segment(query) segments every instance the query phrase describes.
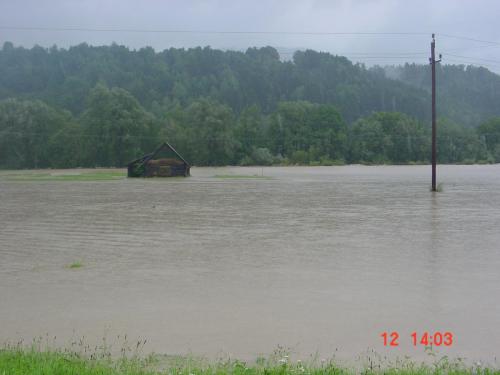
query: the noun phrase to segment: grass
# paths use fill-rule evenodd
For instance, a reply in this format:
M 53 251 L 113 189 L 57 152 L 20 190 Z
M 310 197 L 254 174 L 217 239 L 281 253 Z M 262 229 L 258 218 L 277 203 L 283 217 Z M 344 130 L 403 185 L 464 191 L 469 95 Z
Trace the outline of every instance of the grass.
M 214 178 L 225 179 L 271 179 L 273 178 L 269 176 L 255 175 L 234 175 L 228 174 L 230 175 L 215 175 Z
M 443 186 L 443 184 L 442 183 L 438 183 L 436 187 L 436 192 L 442 192 L 444 191 Z M 431 193 L 432 191 L 432 186 L 430 189 Z
M 469 366 L 460 360 L 452 362 L 445 357 L 430 364 L 417 363 L 406 360 L 397 361 L 387 366 L 374 365 L 373 361 L 356 369 L 339 366 L 334 361 L 316 360 L 309 362 L 293 361 L 281 350 L 277 350 L 268 358 L 259 358 L 251 363 L 232 359 L 212 361 L 191 357 L 151 355 L 142 358 L 139 353 L 146 341 L 141 341 L 120 351 L 120 355 L 113 357 L 104 342 L 104 346 L 97 346 L 93 349 L 86 345 L 70 350 L 42 350 L 39 345 L 24 347 L 20 345 L 0 347 L 0 375 L 7 375 L 53 375 L 157 375 L 161 374 L 170 375 L 314 375 L 388 374 L 419 375 L 436 374 L 469 374 L 500 375 L 500 369 L 484 367 L 479 364 Z
M 90 181 L 113 180 L 118 180 L 126 178 L 126 173 L 119 171 L 109 171 L 80 171 L 76 172 L 72 171 L 64 172 L 55 172 L 49 173 L 45 172 L 41 173 L 37 172 L 17 173 L 8 173 L 1 176 L 5 179 L 11 181 Z
M 68 268 L 73 269 L 77 269 L 83 267 L 83 263 L 79 261 L 75 261 L 77 262 L 74 262 L 68 265 Z
M 126 178 L 126 173 L 121 171 L 113 170 L 84 170 L 80 171 L 76 170 L 69 170 L 65 171 L 44 172 L 19 171 L 0 174 L 0 178 L 9 181 L 90 181 L 99 181 L 120 180 Z M 227 174 L 223 175 L 215 175 L 214 178 L 223 179 L 273 179 L 269 176 L 257 175 L 246 175 Z M 179 177 L 179 179 L 183 179 L 183 177 Z

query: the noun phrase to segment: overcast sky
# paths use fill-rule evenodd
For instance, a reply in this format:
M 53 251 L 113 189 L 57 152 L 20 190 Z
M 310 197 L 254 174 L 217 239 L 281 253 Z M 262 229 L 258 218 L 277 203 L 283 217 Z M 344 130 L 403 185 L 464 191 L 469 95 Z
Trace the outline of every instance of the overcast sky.
M 114 42 L 134 48 L 151 46 L 158 50 L 174 47 L 210 46 L 214 48 L 233 49 L 270 45 L 276 47 L 286 56 L 290 49 L 309 48 L 345 55 L 353 60 L 373 64 L 394 64 L 410 61 L 427 63 L 431 32 L 437 32 L 437 52 L 443 52 L 443 61 L 449 63 L 472 63 L 486 66 L 495 71 L 500 72 L 500 29 L 499 25 L 500 1 L 496 0 L 255 0 L 6 0 L 0 0 L 0 43 L 11 41 L 16 45 L 30 47 L 34 45 L 67 47 L 84 41 L 95 46 Z M 246 34 L 166 33 L 126 32 L 12 30 L 5 27 L 75 28 L 154 30 L 236 31 L 348 32 L 392 32 L 425 33 L 425 35 L 314 35 Z M 451 38 L 445 34 L 496 42 L 496 44 Z

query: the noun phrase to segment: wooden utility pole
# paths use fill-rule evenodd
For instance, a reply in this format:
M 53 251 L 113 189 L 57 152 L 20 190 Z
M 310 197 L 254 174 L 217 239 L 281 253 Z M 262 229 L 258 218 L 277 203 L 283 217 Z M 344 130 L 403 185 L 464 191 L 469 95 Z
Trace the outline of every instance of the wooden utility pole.
M 436 72 L 435 65 L 441 61 L 441 54 L 439 60 L 435 60 L 435 34 L 432 34 L 431 51 L 431 56 L 430 60 L 432 75 L 432 154 L 431 158 L 432 162 L 432 190 L 433 192 L 437 191 L 436 182 L 436 161 L 437 157 L 436 148 Z

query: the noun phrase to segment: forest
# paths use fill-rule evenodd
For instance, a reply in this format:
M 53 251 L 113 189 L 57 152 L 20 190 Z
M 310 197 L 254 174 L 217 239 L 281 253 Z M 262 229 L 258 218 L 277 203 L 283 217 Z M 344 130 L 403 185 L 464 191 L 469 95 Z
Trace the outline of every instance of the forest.
M 430 155 L 430 69 L 428 65 L 408 64 L 399 66 L 371 67 L 353 63 L 344 57 L 310 50 L 296 51 L 291 60 L 282 59 L 273 47 L 249 48 L 245 52 L 216 50 L 211 48 L 169 49 L 159 52 L 151 48 L 134 50 L 118 45 L 95 47 L 83 44 L 68 48 L 17 47 L 7 41 L 0 51 L 0 168 L 22 169 L 29 168 L 121 167 L 167 140 L 193 165 L 332 165 L 350 163 L 381 164 L 428 163 Z M 443 163 L 500 163 L 500 77 L 485 68 L 459 65 L 439 65 L 438 70 L 438 162 Z

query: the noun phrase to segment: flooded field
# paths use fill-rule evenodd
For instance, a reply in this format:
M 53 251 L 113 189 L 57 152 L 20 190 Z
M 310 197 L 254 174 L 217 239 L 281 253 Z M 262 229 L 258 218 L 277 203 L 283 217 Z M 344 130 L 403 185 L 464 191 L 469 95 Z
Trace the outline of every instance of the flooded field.
M 333 167 L 195 168 L 188 179 L 126 179 L 92 180 L 12 178 L 12 172 L 0 172 L 0 342 L 48 334 L 62 344 L 84 335 L 90 342 L 127 333 L 132 338 L 147 338 L 146 350 L 172 354 L 194 353 L 213 357 L 221 353 L 248 359 L 271 352 L 280 344 L 300 356 L 318 353 L 322 357 L 352 358 L 372 348 L 383 355 L 410 355 L 415 358 L 425 357 L 423 346 L 412 347 L 411 332 L 453 332 L 453 345 L 439 348 L 437 353 L 493 362 L 500 346 L 500 165 L 480 166 L 439 166 L 438 177 L 445 191 L 433 195 L 429 192 L 430 166 Z M 400 332 L 399 348 L 384 348 L 381 332 Z

